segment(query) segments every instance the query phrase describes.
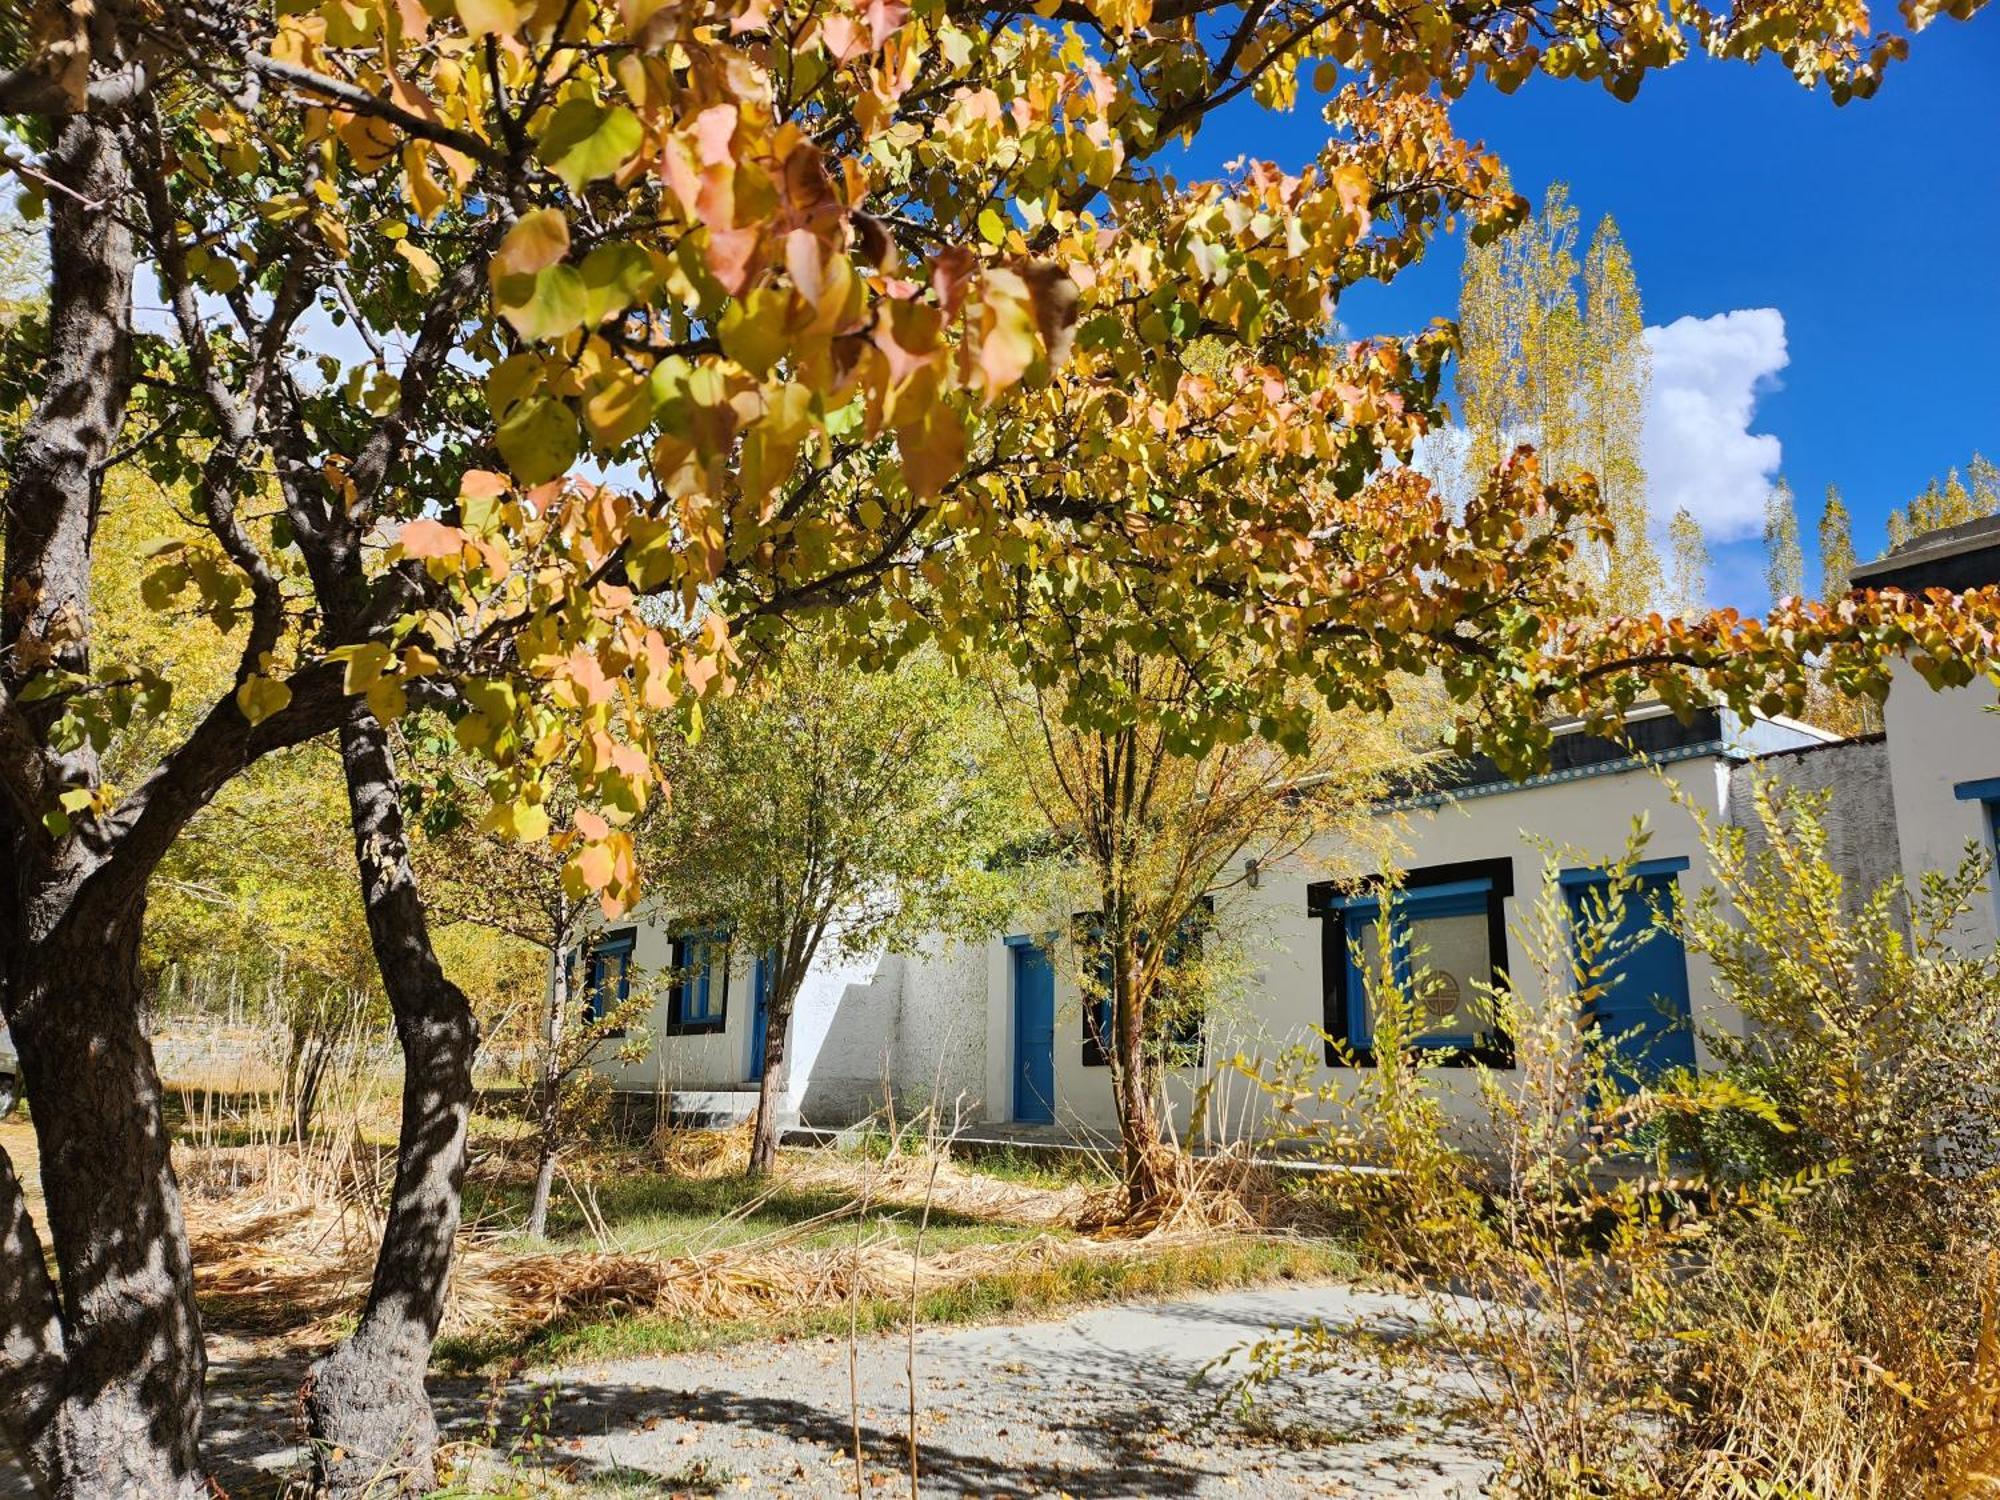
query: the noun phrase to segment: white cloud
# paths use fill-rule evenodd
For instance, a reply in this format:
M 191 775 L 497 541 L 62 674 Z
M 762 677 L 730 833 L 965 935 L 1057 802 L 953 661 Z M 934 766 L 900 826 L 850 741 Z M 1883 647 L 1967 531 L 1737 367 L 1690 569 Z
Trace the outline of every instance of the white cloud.
M 1654 363 L 1643 438 L 1650 511 L 1660 527 L 1683 506 L 1700 521 L 1712 542 L 1725 542 L 1760 532 L 1764 501 L 1779 469 L 1783 452 L 1777 437 L 1750 431 L 1758 396 L 1788 362 L 1783 316 L 1774 308 L 1738 309 L 1706 318 L 1684 317 L 1664 326 L 1644 330 Z

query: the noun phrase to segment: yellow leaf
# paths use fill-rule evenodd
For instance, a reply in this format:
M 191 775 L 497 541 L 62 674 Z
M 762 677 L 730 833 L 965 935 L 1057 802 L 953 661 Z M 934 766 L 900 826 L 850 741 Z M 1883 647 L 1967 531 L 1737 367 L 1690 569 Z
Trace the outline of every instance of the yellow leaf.
M 250 676 L 238 689 L 235 696 L 239 710 L 253 727 L 283 709 L 291 702 L 292 692 L 286 684 L 263 676 Z

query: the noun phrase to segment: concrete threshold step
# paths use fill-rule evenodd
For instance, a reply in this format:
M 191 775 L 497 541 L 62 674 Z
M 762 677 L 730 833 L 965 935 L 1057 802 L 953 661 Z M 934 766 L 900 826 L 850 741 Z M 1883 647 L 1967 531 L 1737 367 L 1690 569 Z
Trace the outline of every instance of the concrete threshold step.
M 684 1128 L 707 1129 L 725 1129 L 750 1121 L 755 1115 L 759 1097 L 758 1089 L 751 1087 L 740 1089 L 680 1089 L 669 1091 L 665 1101 L 665 1115 L 670 1124 Z M 798 1122 L 797 1110 L 780 1110 L 778 1123 L 781 1131 L 792 1129 Z

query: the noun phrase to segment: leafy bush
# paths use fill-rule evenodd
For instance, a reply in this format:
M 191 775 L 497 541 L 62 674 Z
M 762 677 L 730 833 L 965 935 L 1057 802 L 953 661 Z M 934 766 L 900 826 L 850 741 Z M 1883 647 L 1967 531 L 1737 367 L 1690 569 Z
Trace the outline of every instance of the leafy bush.
M 1618 902 L 1635 897 L 1640 834 L 1607 886 L 1612 900 L 1573 912 L 1550 869 L 1516 936 L 1535 986 L 1500 986 L 1485 997 L 1515 1040 L 1516 1068 L 1471 1076 L 1472 1117 L 1454 1121 L 1443 1070 L 1412 1065 L 1397 1039 L 1412 1034 L 1417 1011 L 1388 968 L 1369 976 L 1380 1058 L 1407 1060 L 1356 1072 L 1351 1083 L 1308 1086 L 1301 1071 L 1263 1078 L 1291 1131 L 1339 1166 L 1322 1189 L 1350 1219 L 1374 1263 L 1415 1290 L 1429 1315 L 1418 1336 L 1389 1344 L 1361 1329 L 1304 1328 L 1256 1347 L 1240 1395 L 1253 1403 L 1266 1383 L 1350 1356 L 1356 1338 L 1424 1376 L 1495 1440 L 1500 1491 L 1521 1496 L 1953 1496 L 2000 1493 L 2000 1349 L 1991 1286 L 1996 1242 L 1992 1091 L 2000 1026 L 2000 970 L 1990 949 L 1967 945 L 1963 919 L 1986 887 L 1977 859 L 1916 891 L 1848 892 L 1828 861 L 1822 802 L 1758 795 L 1760 842 L 1733 828 L 1707 831 L 1716 892 L 1653 917 L 1655 929 L 1680 921 L 1689 951 L 1711 961 L 1718 994 L 1742 1010 L 1748 1034 L 1703 1030 L 1714 1070 L 1622 1086 L 1614 1038 L 1577 1023 L 1620 956 Z

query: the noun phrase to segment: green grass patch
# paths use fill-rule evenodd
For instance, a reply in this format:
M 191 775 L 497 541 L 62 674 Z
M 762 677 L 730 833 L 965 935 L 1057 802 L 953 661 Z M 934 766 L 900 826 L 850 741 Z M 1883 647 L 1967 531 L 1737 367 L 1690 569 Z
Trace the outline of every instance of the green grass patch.
M 741 1244 L 829 1217 L 832 1221 L 809 1230 L 789 1242 L 810 1250 L 848 1243 L 854 1235 L 855 1196 L 845 1191 L 753 1183 L 741 1177 L 685 1178 L 653 1172 L 608 1173 L 596 1186 L 596 1201 L 615 1251 L 677 1255 Z M 974 1217 L 933 1206 L 924 1235 L 925 1246 L 933 1250 L 1018 1241 L 1044 1234 L 1066 1235 L 1069 1231 Z M 468 1181 L 464 1194 L 467 1221 L 517 1223 L 526 1219 L 527 1186 Z M 548 1248 L 598 1248 L 575 1200 L 564 1195 L 551 1202 Z M 868 1211 L 867 1233 L 908 1246 L 916 1237 L 922 1206 L 885 1203 Z M 539 1248 L 522 1239 L 518 1248 Z
M 953 1326 L 1056 1313 L 1088 1305 L 1174 1296 L 1293 1280 L 1316 1281 L 1353 1275 L 1357 1261 L 1345 1245 L 1330 1241 L 1283 1237 L 1221 1236 L 1200 1244 L 1169 1244 L 1131 1255 L 1079 1254 L 1020 1269 L 981 1274 L 919 1295 L 916 1315 L 921 1326 Z M 766 1318 L 701 1323 L 678 1317 L 622 1316 L 555 1322 L 518 1336 L 461 1336 L 439 1340 L 433 1362 L 453 1373 L 473 1373 L 520 1359 L 535 1365 L 581 1364 L 621 1358 L 673 1355 L 777 1338 L 845 1336 L 851 1309 L 844 1303 L 783 1310 Z M 858 1306 L 860 1330 L 873 1333 L 904 1327 L 910 1311 L 906 1299 L 867 1297 Z

